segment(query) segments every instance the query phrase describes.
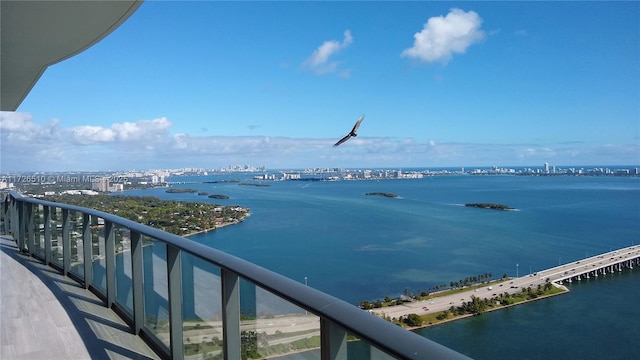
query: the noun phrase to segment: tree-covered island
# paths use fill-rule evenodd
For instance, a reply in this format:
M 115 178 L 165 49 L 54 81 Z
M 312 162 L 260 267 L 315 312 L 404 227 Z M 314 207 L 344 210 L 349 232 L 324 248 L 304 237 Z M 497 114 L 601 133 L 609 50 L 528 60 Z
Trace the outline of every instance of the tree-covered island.
M 250 182 L 242 182 L 238 184 L 244 186 L 268 187 L 272 186 L 269 184 L 260 183 Z
M 197 190 L 188 188 L 171 188 L 164 191 L 167 193 L 194 193 L 198 192 Z
M 466 203 L 465 206 L 470 207 L 483 208 L 487 209 L 502 210 L 513 210 L 515 209 L 506 205 L 490 203 Z
M 369 193 L 365 193 L 365 195 L 378 196 L 382 196 L 392 198 L 396 198 L 399 196 L 397 195 L 392 193 L 384 192 L 367 192 Z
M 229 197 L 228 195 L 218 194 L 212 194 L 207 197 L 214 199 L 229 199 Z
M 115 215 L 178 235 L 184 236 L 213 229 L 240 222 L 250 215 L 249 209 L 239 206 L 225 206 L 205 203 L 169 200 L 163 200 L 150 196 L 121 196 L 99 195 L 88 196 L 78 195 L 48 195 L 45 200 L 75 205 L 94 209 Z

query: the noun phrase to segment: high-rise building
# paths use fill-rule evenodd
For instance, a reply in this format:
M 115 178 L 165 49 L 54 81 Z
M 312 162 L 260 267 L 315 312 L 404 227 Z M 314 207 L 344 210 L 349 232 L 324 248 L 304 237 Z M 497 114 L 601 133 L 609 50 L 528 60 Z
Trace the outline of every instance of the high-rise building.
M 102 192 L 108 192 L 109 190 L 109 179 L 105 177 L 106 178 L 97 179 L 93 182 L 92 186 L 92 190 L 94 190 Z

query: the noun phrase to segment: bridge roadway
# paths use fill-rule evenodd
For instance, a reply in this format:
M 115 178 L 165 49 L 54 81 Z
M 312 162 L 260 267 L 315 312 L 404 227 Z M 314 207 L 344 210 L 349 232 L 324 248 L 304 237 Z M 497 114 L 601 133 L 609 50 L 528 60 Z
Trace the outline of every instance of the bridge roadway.
M 621 271 L 626 268 L 632 268 L 635 266 L 640 266 L 640 245 L 637 245 L 620 249 L 591 257 L 556 267 L 537 272 L 537 276 L 543 278 L 548 278 L 555 283 L 570 282 L 584 278 L 596 277 L 617 271 Z
M 420 315 L 435 313 L 446 310 L 453 306 L 459 306 L 471 300 L 471 296 L 490 299 L 506 292 L 510 294 L 521 292 L 522 288 L 532 287 L 536 289 L 538 285 L 543 285 L 548 281 L 560 286 L 565 282 L 571 282 L 585 278 L 601 276 L 622 270 L 626 268 L 640 267 L 640 245 L 624 248 L 568 263 L 508 280 L 489 283 L 478 286 L 471 286 L 468 290 L 448 295 L 436 297 L 426 300 L 405 303 L 398 305 L 374 309 L 372 313 L 380 316 L 384 315 L 394 319 L 413 313 Z

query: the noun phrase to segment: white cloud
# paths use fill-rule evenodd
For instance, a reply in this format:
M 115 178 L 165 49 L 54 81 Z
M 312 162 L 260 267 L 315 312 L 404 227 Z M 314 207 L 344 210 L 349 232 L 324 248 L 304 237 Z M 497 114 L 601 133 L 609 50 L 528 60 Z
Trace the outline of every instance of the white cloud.
M 134 123 L 128 122 L 112 125 L 112 129 L 116 134 L 117 138 L 122 141 L 154 140 L 168 135 L 169 129 L 172 125 L 170 121 L 164 117 L 151 120 L 141 120 Z
M 402 57 L 412 58 L 427 62 L 434 62 L 439 61 L 446 63 L 449 61 L 454 53 L 464 53 L 469 46 L 484 39 L 485 33 L 481 28 L 482 20 L 476 12 L 472 11 L 466 12 L 460 9 L 454 8 L 445 16 L 431 17 L 424 26 L 423 30 L 414 35 L 414 43 L 412 47 L 404 50 L 401 54 Z
M 89 144 L 97 142 L 99 143 L 104 142 L 111 142 L 115 140 L 116 134 L 113 130 L 104 128 L 99 126 L 78 126 L 70 129 L 71 137 L 79 144 Z
M 161 118 L 132 122 L 116 123 L 108 127 L 86 125 L 66 128 L 56 119 L 42 125 L 34 122 L 31 114 L 15 112 L 0 112 L 0 141 L 3 169 L 18 168 L 43 169 L 68 166 L 72 169 L 87 169 L 87 167 L 102 167 L 108 160 L 118 158 L 125 162 L 137 156 L 144 157 L 157 152 L 156 146 L 164 147 L 169 140 L 169 129 L 172 124 L 167 118 Z
M 337 148 L 332 147 L 336 138 L 301 138 L 253 136 L 211 136 L 170 133 L 171 123 L 167 118 L 118 123 L 106 127 L 96 126 L 81 126 L 65 128 L 62 121 L 55 120 L 41 126 L 33 121 L 31 115 L 24 113 L 1 113 L 0 156 L 1 171 L 107 170 L 182 167 L 200 167 L 209 169 L 232 164 L 244 164 L 265 165 L 270 168 L 342 167 L 428 167 L 510 165 L 530 166 L 547 162 L 560 165 L 639 164 L 640 144 L 618 145 L 595 145 L 578 142 L 551 144 L 504 144 L 466 143 L 400 138 L 371 137 L 362 135 Z M 23 132 L 26 127 L 30 132 Z
M 87 145 L 102 143 L 122 142 L 124 143 L 138 141 L 160 141 L 166 138 L 172 123 L 167 119 L 163 117 L 158 119 L 148 120 L 142 120 L 135 122 L 113 123 L 110 128 L 98 126 L 79 126 L 70 128 L 66 131 L 74 142 L 78 144 Z
M 0 114 L 0 131 L 4 131 L 24 133 L 30 133 L 38 130 L 39 126 L 33 122 L 32 116 L 28 113 L 24 113 L 8 112 L 2 111 Z
M 326 41 L 315 50 L 310 57 L 305 60 L 303 64 L 303 67 L 312 71 L 317 74 L 324 74 L 336 72 L 340 64 L 338 61 L 331 61 L 330 59 L 334 54 L 343 49 L 348 47 L 353 41 L 353 38 L 349 29 L 344 31 L 343 41 L 331 40 Z M 348 77 L 349 73 L 349 70 L 344 70 L 340 72 L 342 77 Z
M 59 120 L 55 119 L 42 126 L 34 122 L 32 115 L 28 113 L 8 112 L 0 112 L 0 132 L 2 141 L 15 142 L 32 142 L 36 139 L 40 144 L 52 142 L 58 135 L 59 125 Z M 31 146 L 37 146 L 37 144 L 32 143 Z

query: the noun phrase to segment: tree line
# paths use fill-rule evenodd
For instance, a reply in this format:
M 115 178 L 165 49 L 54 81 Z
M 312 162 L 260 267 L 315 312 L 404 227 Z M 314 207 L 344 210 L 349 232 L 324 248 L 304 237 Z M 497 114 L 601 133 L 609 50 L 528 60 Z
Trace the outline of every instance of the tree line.
M 250 214 L 247 208 L 236 206 L 225 206 L 207 203 L 167 200 L 163 200 L 150 196 L 72 195 L 52 195 L 46 197 L 46 200 L 90 208 L 112 214 L 178 235 L 185 235 L 191 233 L 215 228 L 220 226 L 241 221 Z

